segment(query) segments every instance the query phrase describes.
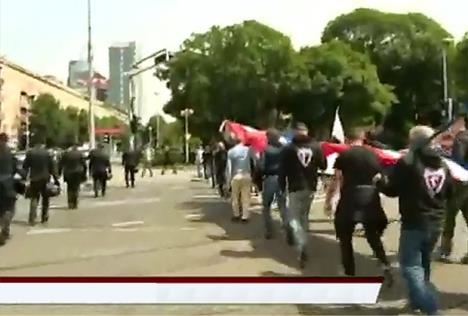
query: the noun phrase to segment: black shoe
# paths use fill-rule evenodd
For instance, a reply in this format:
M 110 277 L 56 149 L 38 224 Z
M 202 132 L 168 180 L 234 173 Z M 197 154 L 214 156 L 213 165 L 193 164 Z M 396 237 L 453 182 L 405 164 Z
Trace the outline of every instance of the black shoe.
M 391 271 L 391 268 L 389 267 L 385 267 L 383 271 L 384 281 L 389 289 L 390 288 L 393 286 L 394 282 L 394 277 Z
M 286 241 L 289 246 L 294 246 L 294 237 L 291 230 L 287 229 L 286 232 Z
M 307 255 L 305 251 L 306 250 L 302 250 L 299 255 L 299 258 L 298 258 L 300 269 L 304 269 L 306 265 L 306 263 L 308 259 Z
M 266 232 L 265 235 L 265 239 L 268 240 L 272 239 L 274 237 L 272 232 Z
M 245 224 L 249 222 L 249 219 L 247 218 L 242 218 L 241 220 L 243 224 Z
M 232 222 L 239 222 L 240 221 L 240 217 L 238 216 L 233 216 L 231 219 Z
M 48 222 L 49 218 L 49 216 L 47 215 L 43 216 L 42 215 L 41 222 L 43 224 L 44 224 Z

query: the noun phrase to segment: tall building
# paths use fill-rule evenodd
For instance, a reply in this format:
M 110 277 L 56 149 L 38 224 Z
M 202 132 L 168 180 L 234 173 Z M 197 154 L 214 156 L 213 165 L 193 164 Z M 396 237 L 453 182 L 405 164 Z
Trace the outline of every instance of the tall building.
M 113 104 L 122 109 L 127 109 L 130 103 L 130 86 L 129 79 L 126 73 L 132 69 L 132 65 L 136 62 L 136 46 L 135 42 L 129 42 L 125 43 L 120 43 L 112 45 L 109 49 L 109 82 L 108 101 Z

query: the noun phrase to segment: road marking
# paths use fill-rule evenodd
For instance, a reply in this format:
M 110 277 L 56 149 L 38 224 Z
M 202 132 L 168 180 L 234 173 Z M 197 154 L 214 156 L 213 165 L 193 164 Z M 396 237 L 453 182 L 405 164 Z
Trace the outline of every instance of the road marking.
M 191 231 L 196 229 L 192 227 L 184 227 L 182 228 L 181 229 L 181 230 L 186 231 Z
M 88 206 L 93 207 L 100 207 L 115 206 L 129 204 L 147 204 L 155 202 L 160 202 L 160 198 L 147 198 L 145 199 L 129 199 L 123 200 L 109 201 L 97 202 L 88 204 Z
M 189 214 L 184 217 L 187 219 L 197 219 L 201 218 L 202 215 L 200 214 Z
M 112 227 L 125 227 L 130 226 L 141 225 L 145 223 L 142 221 L 129 221 L 127 222 L 121 222 L 112 224 Z
M 116 228 L 118 229 L 113 229 L 113 231 L 120 232 L 134 232 L 140 230 L 136 228 Z
M 27 232 L 27 235 L 31 235 L 46 234 L 50 234 L 59 233 L 68 232 L 72 231 L 72 229 L 66 228 L 58 228 L 54 229 L 53 228 L 49 229 L 34 229 Z
M 219 198 L 219 195 L 218 195 L 212 194 L 214 195 L 196 195 L 192 198 L 199 199 L 204 199 Z

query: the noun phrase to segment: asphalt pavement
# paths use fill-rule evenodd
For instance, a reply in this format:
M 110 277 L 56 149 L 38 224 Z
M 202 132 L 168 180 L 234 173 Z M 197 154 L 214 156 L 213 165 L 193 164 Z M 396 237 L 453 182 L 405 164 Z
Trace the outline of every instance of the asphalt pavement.
M 64 195 L 54 199 L 49 223 L 32 227 L 27 226 L 28 201 L 20 200 L 12 229 L 13 239 L 0 250 L 0 274 L 4 276 L 123 276 L 173 275 L 178 276 L 272 276 L 279 275 L 335 276 L 342 275 L 338 248 L 332 224 L 323 216 L 323 195 L 316 198 L 311 214 L 311 229 L 309 243 L 310 262 L 304 271 L 299 269 L 294 251 L 286 243 L 279 229 L 279 215 L 275 212 L 277 236 L 271 240 L 264 240 L 259 202 L 254 203 L 251 220 L 247 225 L 232 223 L 229 204 L 218 197 L 205 181 L 195 181 L 192 171 L 182 171 L 176 175 L 168 174 L 161 176 L 158 171 L 153 178 L 138 178 L 136 189 L 125 189 L 121 168 L 116 167 L 106 198 L 94 198 L 91 191 L 84 189 L 79 210 L 67 210 Z M 398 276 L 394 287 L 382 289 L 379 304 L 371 306 L 316 306 L 312 305 L 250 306 L 16 306 L 1 306 L 0 315 L 24 315 L 28 314 L 55 315 L 71 314 L 90 315 L 252 315 L 365 314 L 404 314 L 405 293 L 402 281 Z M 444 314 L 468 314 L 468 266 L 454 264 L 450 265 L 435 263 L 434 268 L 434 283 L 438 287 Z M 385 199 L 385 208 L 392 221 L 385 235 L 385 244 L 397 274 L 396 254 L 399 231 L 397 207 L 395 200 Z M 357 237 L 354 244 L 356 253 L 357 273 L 363 276 L 380 275 L 379 269 L 364 238 Z M 468 236 L 464 222 L 459 218 L 456 239 L 456 253 L 462 255 Z

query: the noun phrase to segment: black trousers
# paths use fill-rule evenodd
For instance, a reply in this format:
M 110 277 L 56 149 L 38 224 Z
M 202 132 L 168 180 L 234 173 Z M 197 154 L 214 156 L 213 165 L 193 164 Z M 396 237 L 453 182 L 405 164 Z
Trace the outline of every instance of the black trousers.
M 124 167 L 125 173 L 125 179 L 126 185 L 128 188 L 131 184 L 131 187 L 135 187 L 135 175 L 136 167 L 134 166 L 126 166 Z
M 346 276 L 355 276 L 355 268 L 354 251 L 352 241 L 356 223 L 351 221 L 342 221 L 336 222 L 335 220 L 335 227 L 339 241 L 342 263 Z M 375 256 L 383 265 L 388 265 L 388 259 L 381 239 L 384 230 L 376 224 L 371 222 L 363 223 L 365 233 L 365 237 Z
M 68 205 L 69 209 L 74 209 L 78 208 L 79 200 L 79 196 L 81 181 L 82 180 L 81 175 L 75 175 L 77 176 L 72 176 L 68 177 L 65 180 L 67 184 L 67 195 Z
M 49 179 L 42 179 L 44 180 L 31 181 L 30 186 L 30 190 L 29 195 L 30 199 L 30 203 L 29 222 L 30 224 L 34 223 L 37 217 L 37 209 L 40 199 L 42 203 L 42 210 L 41 217 L 43 222 L 48 221 L 48 214 L 50 202 L 49 197 L 47 193 L 46 187 Z
M 0 182 L 0 215 L 1 239 L 9 238 L 10 234 L 10 226 L 14 215 L 16 203 L 16 193 L 14 190 L 14 183 L 12 179 L 7 180 Z
M 93 187 L 95 195 L 95 197 L 99 197 L 99 191 L 100 191 L 102 196 L 105 196 L 107 187 L 107 172 L 96 172 L 92 174 L 93 180 Z

